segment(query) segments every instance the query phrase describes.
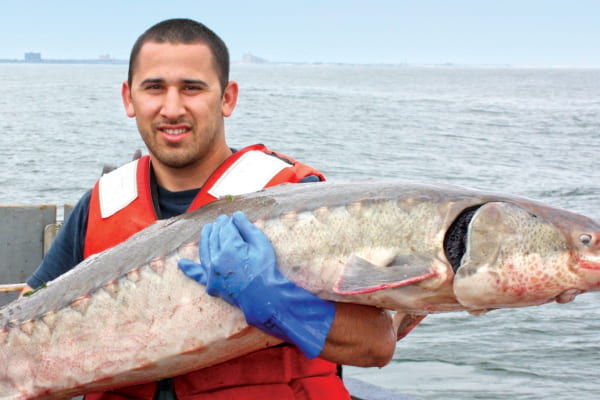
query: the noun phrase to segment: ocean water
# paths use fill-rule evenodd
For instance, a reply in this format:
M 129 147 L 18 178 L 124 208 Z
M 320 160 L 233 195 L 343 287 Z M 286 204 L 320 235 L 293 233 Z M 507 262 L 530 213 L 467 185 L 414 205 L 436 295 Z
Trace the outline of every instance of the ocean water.
M 443 182 L 531 197 L 600 220 L 600 70 L 438 66 L 268 65 L 233 65 L 232 76 L 242 87 L 236 113 L 226 121 L 230 146 L 237 147 L 260 142 L 321 169 L 333 182 L 376 177 Z M 399 342 L 393 362 L 381 369 L 345 368 L 347 375 L 425 399 L 600 399 L 600 294 L 583 294 L 570 304 L 495 311 L 478 317 L 463 313 L 431 315 L 407 337 Z M 144 149 L 133 121 L 125 117 L 120 98 L 120 85 L 126 74 L 126 65 L 88 65 L 0 64 L 0 132 L 0 204 L 74 203 L 92 185 L 105 164 L 119 165 L 129 160 L 136 149 Z

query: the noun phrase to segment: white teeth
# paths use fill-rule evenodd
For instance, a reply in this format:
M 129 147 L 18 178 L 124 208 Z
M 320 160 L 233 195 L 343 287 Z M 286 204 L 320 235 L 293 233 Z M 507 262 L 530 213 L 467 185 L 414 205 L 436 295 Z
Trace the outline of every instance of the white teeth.
M 163 130 L 166 134 L 171 135 L 177 135 L 182 134 L 187 131 L 185 130 L 187 129 L 181 128 L 179 129 L 165 129 Z

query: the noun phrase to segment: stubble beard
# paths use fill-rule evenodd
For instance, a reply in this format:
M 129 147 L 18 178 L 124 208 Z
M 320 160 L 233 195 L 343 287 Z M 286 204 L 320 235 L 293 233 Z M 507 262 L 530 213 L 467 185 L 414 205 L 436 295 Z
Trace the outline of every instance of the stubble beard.
M 171 151 L 160 149 L 159 151 L 153 152 L 154 157 L 162 164 L 170 168 L 175 169 L 184 169 L 193 165 L 201 158 L 197 155 L 194 156 L 191 152 L 181 152 L 175 153 Z
M 218 133 L 219 127 L 211 125 L 203 126 L 201 130 L 194 122 L 187 120 L 179 120 L 177 121 L 166 121 L 150 126 L 149 131 L 143 131 L 139 125 L 138 128 L 145 143 L 149 151 L 158 162 L 169 168 L 176 169 L 184 169 L 198 164 L 208 157 L 214 149 L 214 145 L 218 139 Z M 188 137 L 183 141 L 176 143 L 163 143 L 160 139 L 162 133 L 158 130 L 158 126 L 165 123 L 176 124 L 183 123 L 187 124 L 191 130 Z
M 174 143 L 165 145 L 159 144 L 157 140 L 153 140 L 161 134 L 153 129 L 152 133 L 153 135 L 149 140 L 145 135 L 143 139 L 149 151 L 157 161 L 167 167 L 175 169 L 183 169 L 195 164 L 202 158 L 202 156 L 197 148 L 198 144 L 194 142 L 190 144 Z

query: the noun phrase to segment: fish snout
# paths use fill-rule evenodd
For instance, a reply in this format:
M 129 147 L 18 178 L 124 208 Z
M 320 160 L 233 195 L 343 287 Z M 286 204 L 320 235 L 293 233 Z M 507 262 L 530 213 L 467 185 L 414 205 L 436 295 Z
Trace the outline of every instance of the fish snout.
M 577 273 L 585 283 L 589 285 L 591 290 L 600 290 L 600 230 L 587 229 L 574 232 L 572 240 L 573 240 L 577 260 L 574 266 L 575 273 Z

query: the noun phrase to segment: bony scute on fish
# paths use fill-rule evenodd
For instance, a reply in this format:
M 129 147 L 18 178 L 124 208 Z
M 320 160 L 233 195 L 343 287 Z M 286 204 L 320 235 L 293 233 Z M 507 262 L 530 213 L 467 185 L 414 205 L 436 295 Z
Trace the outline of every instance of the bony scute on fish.
M 600 225 L 588 218 L 523 198 L 444 185 L 377 181 L 286 185 L 219 201 L 187 214 L 152 225 L 120 245 L 87 260 L 49 284 L 47 288 L 0 309 L 0 399 L 58 398 L 181 375 L 281 342 L 246 324 L 242 312 L 225 302 L 207 295 L 203 288 L 176 268 L 179 258 L 197 259 L 198 237 L 202 226 L 220 215 L 241 210 L 265 232 L 275 247 L 279 268 L 286 277 L 325 299 L 368 305 L 397 311 L 394 318 L 400 338 L 407 334 L 429 313 L 465 310 L 472 313 L 503 307 L 520 307 L 552 301 L 570 301 L 576 294 L 600 289 Z

